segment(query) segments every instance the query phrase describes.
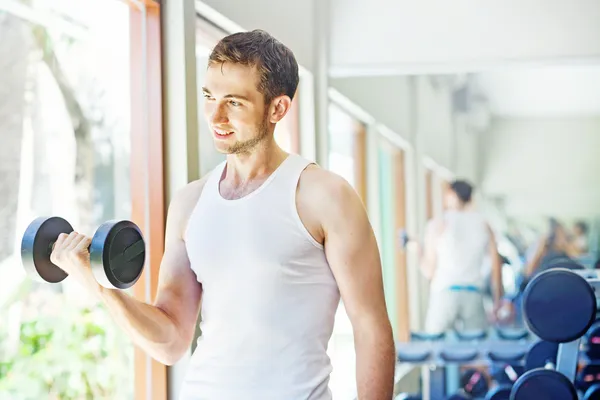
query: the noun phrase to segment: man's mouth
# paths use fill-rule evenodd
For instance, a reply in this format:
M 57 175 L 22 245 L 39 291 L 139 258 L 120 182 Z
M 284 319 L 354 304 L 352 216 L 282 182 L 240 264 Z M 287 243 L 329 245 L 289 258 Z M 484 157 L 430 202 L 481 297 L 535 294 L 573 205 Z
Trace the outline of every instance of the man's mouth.
M 223 137 L 229 136 L 229 135 L 233 134 L 233 131 L 229 131 L 217 129 L 212 128 L 216 136 Z

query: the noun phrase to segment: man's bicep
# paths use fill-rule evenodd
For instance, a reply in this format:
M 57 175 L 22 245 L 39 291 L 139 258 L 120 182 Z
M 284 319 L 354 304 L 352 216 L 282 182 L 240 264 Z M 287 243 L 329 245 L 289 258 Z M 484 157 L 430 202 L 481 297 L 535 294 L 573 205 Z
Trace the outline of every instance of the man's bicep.
M 199 311 L 202 289 L 191 266 L 186 247 L 182 234 L 188 214 L 186 200 L 179 198 L 172 203 L 169 211 L 165 236 L 165 249 L 160 267 L 156 299 L 154 304 L 170 316 L 182 331 L 185 336 L 193 335 Z
M 489 254 L 492 259 L 497 258 L 498 258 L 498 247 L 497 242 L 494 231 L 493 230 L 490 225 L 486 225 L 488 234 L 488 246 Z
M 175 313 L 184 318 L 188 313 L 197 316 L 198 306 L 201 296 L 201 286 L 197 279 L 195 274 L 191 268 L 190 263 L 183 240 L 177 240 L 169 244 L 166 248 L 160 268 L 157 294 L 155 304 L 163 309 L 170 314 Z
M 335 202 L 324 217 L 325 245 L 326 256 L 338 284 L 345 308 L 353 324 L 362 320 L 368 323 L 378 318 L 388 318 L 384 296 L 380 256 L 376 240 L 365 210 L 357 195 L 352 188 L 345 187 L 341 189 L 340 196 L 334 196 Z

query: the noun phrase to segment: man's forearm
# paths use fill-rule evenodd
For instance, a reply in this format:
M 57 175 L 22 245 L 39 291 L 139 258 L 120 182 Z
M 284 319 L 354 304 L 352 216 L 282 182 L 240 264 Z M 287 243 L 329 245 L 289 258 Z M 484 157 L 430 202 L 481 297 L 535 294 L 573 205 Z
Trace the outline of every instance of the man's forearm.
M 357 372 L 356 371 L 357 380 L 358 400 L 391 400 L 393 396 L 394 378 L 396 359 L 395 347 L 391 327 L 387 324 L 380 324 L 380 326 L 371 326 L 365 329 L 356 329 L 354 333 L 354 339 L 356 352 Z
M 420 266 L 421 272 L 424 277 L 428 280 L 432 280 L 435 272 L 435 265 L 427 261 L 423 261 Z
M 494 299 L 497 302 L 501 300 L 504 295 L 503 285 L 502 278 L 502 267 L 499 258 L 497 261 L 493 261 L 492 269 L 493 279 L 492 283 L 493 287 L 492 287 Z
M 177 328 L 175 324 L 167 314 L 157 307 L 144 303 L 121 291 L 101 288 L 98 294 L 102 302 L 106 305 L 109 312 L 115 321 L 128 335 L 134 344 L 143 350 L 151 357 L 164 364 L 170 365 L 177 361 L 179 351 L 178 346 L 180 342 Z

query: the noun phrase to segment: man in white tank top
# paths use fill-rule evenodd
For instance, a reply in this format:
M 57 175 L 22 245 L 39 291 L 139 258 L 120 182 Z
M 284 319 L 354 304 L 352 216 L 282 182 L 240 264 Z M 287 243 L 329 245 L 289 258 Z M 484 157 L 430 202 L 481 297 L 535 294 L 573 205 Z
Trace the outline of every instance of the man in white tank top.
M 138 347 L 163 364 L 173 365 L 190 350 L 200 309 L 202 333 L 185 378 L 180 400 L 328 400 L 332 398 L 328 385 L 332 368 L 327 352 L 340 295 L 353 326 L 357 367 L 357 389 L 360 400 L 391 400 L 396 354 L 384 298 L 380 257 L 374 234 L 361 200 L 347 181 L 299 156 L 285 153 L 274 141 L 274 127 L 289 111 L 299 80 L 297 62 L 290 50 L 263 30 L 228 35 L 212 50 L 203 89 L 205 114 L 217 149 L 227 158 L 210 173 L 180 190 L 170 203 L 167 221 L 165 251 L 160 270 L 158 290 L 154 304 L 145 304 L 121 291 L 103 289 L 93 279 L 86 250 L 89 239 L 77 233 L 59 238 L 52 259 L 105 303 L 111 314 Z
M 430 333 L 438 333 L 454 328 L 467 330 L 486 329 L 487 323 L 483 293 L 485 283 L 482 271 L 487 256 L 492 263 L 491 282 L 494 305 L 494 314 L 508 303 L 503 300 L 503 289 L 501 281 L 501 264 L 493 232 L 482 215 L 471 208 L 472 187 L 468 182 L 457 180 L 449 185 L 444 198 L 446 210 L 442 216 L 429 222 L 426 231 L 423 256 L 421 263 L 421 271 L 430 281 L 430 295 L 425 330 Z M 456 326 L 456 322 L 462 322 L 462 327 Z

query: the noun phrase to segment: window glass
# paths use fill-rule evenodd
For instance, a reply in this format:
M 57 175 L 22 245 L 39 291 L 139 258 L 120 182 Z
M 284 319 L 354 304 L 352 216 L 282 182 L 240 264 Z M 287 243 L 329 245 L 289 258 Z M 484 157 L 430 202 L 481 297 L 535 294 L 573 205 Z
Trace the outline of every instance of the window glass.
M 119 0 L 32 0 L 24 2 L 12 1 L 0 11 L 0 148 L 0 322 L 0 399 L 133 399 L 133 346 L 109 316 L 104 307 L 69 278 L 57 284 L 38 283 L 25 274 L 20 256 L 22 236 L 29 223 L 38 216 L 58 216 L 66 219 L 78 231 L 91 237 L 102 222 L 112 219 L 130 219 L 131 207 L 129 166 L 130 158 L 130 5 Z
M 356 366 L 354 342 L 352 327 L 344 306 L 341 301 L 336 314 L 333 334 L 329 344 L 328 352 L 332 361 L 333 369 L 331 377 L 331 389 L 335 399 L 349 399 L 356 395 Z M 356 170 L 355 150 L 356 142 L 356 127 L 357 121 L 334 103 L 330 103 L 328 119 L 329 123 L 328 136 L 328 157 L 329 169 L 344 178 L 356 188 L 357 183 L 355 170 Z

